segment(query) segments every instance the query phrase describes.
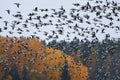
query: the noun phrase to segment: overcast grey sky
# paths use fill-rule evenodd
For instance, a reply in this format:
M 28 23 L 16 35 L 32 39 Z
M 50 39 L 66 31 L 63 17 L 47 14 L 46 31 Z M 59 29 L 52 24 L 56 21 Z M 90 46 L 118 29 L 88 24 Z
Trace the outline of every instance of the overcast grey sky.
M 11 14 L 14 14 L 15 11 L 21 11 L 24 16 L 25 17 L 30 11 L 31 13 L 32 8 L 33 10 L 35 6 L 36 8 L 36 6 L 40 8 L 46 8 L 50 9 L 53 8 L 57 9 L 61 7 L 62 4 L 64 7 L 65 8 L 68 10 L 73 7 L 72 3 L 80 2 L 78 3 L 82 4 L 86 4 L 87 1 L 90 1 L 88 0 L 1 0 L 0 3 L 0 16 L 4 17 L 3 18 L 3 20 L 0 20 L 0 26 L 4 25 L 3 24 L 2 21 L 6 20 L 11 21 L 14 19 L 9 16 L 11 15 L 7 15 L 6 11 L 5 10 L 9 9 L 11 10 Z M 117 38 L 119 37 L 120 39 L 120 32 L 116 34 L 114 31 L 115 30 L 109 29 L 105 31 L 107 32 L 105 33 L 110 33 L 111 35 L 111 37 Z M 104 35 L 99 33 L 97 35 L 99 39 L 103 39 L 104 37 Z M 19 9 L 12 3 L 20 3 L 21 5 Z M 52 29 L 52 28 L 54 29 L 53 27 L 51 28 L 52 27 L 44 29 L 43 27 L 43 30 L 45 30 L 49 32 L 49 29 L 53 30 Z M 7 31 L 6 31 L 2 33 L 0 33 L 0 35 L 8 35 Z M 40 38 L 41 36 L 43 40 L 44 39 L 46 38 L 42 35 L 44 34 L 39 34 Z M 27 33 L 23 33 L 24 36 L 28 36 L 32 33 L 29 34 Z M 61 40 L 66 38 L 64 37 L 66 36 L 61 36 L 60 40 L 61 38 Z M 72 37 L 77 36 L 72 34 L 71 33 L 71 38 L 74 38 Z M 120 23 L 115 22 L 116 24 L 116 25 L 120 26 Z M 107 20 L 103 20 L 103 22 L 107 23 Z M 80 25 L 83 26 L 89 26 L 85 24 L 82 24 L 84 25 Z M 34 31 L 32 32 L 36 31 L 35 30 L 31 28 L 29 29 Z M 92 14 L 88 13 L 86 14 L 90 14 L 91 16 L 95 16 Z M 113 0 L 119 2 L 120 2 L 120 0 Z M 14 34 L 15 36 L 19 36 L 18 34 Z M 82 37 L 78 37 L 81 39 L 82 39 Z M 12 36 L 14 35 L 9 35 Z M 102 0 L 104 1 L 106 0 Z M 92 5 L 94 5 L 93 3 Z M 67 30 L 66 28 L 65 30 Z

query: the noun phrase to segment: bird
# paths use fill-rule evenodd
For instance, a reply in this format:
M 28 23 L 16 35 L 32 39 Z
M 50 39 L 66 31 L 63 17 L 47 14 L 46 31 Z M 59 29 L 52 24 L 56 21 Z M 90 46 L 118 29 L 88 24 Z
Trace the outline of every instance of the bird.
M 120 27 L 118 26 L 114 26 L 118 29 L 116 30 L 120 30 Z
M 103 34 L 105 29 L 103 27 L 102 32 Z
M 1 15 L 0 18 L 1 19 L 2 19 Z
M 15 28 L 15 24 L 12 24 L 11 26 L 13 31 Z
M 99 11 L 97 11 L 96 14 L 96 16 L 99 16 L 101 12 Z
M 19 32 L 16 33 L 21 34 L 23 33 L 19 31 Z
M 110 37 L 110 34 L 107 34 L 105 35 L 106 39 Z
M 38 11 L 38 7 L 36 7 L 32 10 L 34 11 Z
M 44 35 L 47 36 L 48 34 L 48 32 L 44 31 Z
M 56 33 L 53 29 L 52 31 L 52 35 L 55 35 Z
M 2 29 L 0 27 L 0 32 L 2 32 Z
M 84 15 L 85 18 L 88 19 L 91 17 L 88 15 Z
M 57 34 L 54 38 L 53 36 L 54 39 L 58 39 L 59 37 Z
M 93 38 L 97 37 L 96 36 L 95 32 L 93 32 L 92 35 Z
M 21 4 L 19 3 L 13 3 L 18 7 L 18 9 Z
M 10 10 L 8 10 L 10 9 L 6 10 L 8 14 L 10 14 Z
M 13 34 L 13 32 L 11 31 L 7 31 L 10 33 L 8 34 Z
M 7 27 L 4 27 L 4 30 L 7 30 Z
M 9 22 L 7 21 L 3 21 L 5 25 L 6 26 L 7 26 Z
M 58 30 L 58 33 L 62 35 L 63 34 L 63 30 Z
M 91 22 L 90 21 L 86 21 L 87 24 L 91 24 Z
M 22 24 L 24 28 L 28 28 L 27 25 L 28 24 Z
M 89 9 L 91 9 L 91 6 L 89 2 L 88 1 L 86 6 L 87 10 Z
M 79 6 L 81 5 L 78 3 L 73 3 L 73 5 L 78 7 Z

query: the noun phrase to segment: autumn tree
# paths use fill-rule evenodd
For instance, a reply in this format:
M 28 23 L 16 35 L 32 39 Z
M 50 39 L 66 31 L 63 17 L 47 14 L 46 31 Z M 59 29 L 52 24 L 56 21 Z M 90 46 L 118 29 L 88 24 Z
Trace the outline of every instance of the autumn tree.
M 21 39 L 15 38 L 0 38 L 0 80 L 2 79 L 3 80 L 7 78 L 7 79 L 11 79 L 11 78 L 6 76 L 10 75 L 12 78 L 12 80 L 51 80 L 49 79 L 55 80 L 87 80 L 88 70 L 88 68 L 81 63 L 79 65 L 78 63 L 76 64 L 74 59 L 70 55 L 63 53 L 63 51 L 56 49 L 52 47 L 47 47 L 47 46 L 42 44 L 42 41 L 39 40 L 35 38 L 28 39 L 23 37 L 19 38 Z M 63 44 L 62 44 L 61 47 L 65 45 Z M 60 49 L 66 49 L 64 48 L 66 47 L 62 48 Z M 76 75 L 79 73 L 81 75 Z M 68 70 L 69 67 L 69 72 Z M 67 44 L 66 45 L 67 47 Z M 84 76 L 84 79 L 83 78 Z
M 4 80 L 13 80 L 11 75 L 8 75 L 6 79 Z

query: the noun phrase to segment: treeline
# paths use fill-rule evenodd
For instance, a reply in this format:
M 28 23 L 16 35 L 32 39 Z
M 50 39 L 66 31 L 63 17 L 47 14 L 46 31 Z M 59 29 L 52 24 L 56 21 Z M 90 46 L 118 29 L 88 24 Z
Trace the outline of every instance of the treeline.
M 58 49 L 55 49 L 51 47 L 46 47 L 48 46 L 44 45 L 42 41 L 36 38 L 23 38 L 25 37 L 17 38 L 11 38 L 13 37 L 8 38 L 4 37 L 0 37 L 0 80 L 87 80 L 88 78 L 88 67 L 84 65 L 83 65 L 82 61 L 80 61 L 76 63 L 72 57 L 70 55 L 63 53 L 64 52 Z
M 56 49 L 59 49 L 65 53 L 66 53 L 71 56 L 73 57 L 76 62 L 81 61 L 83 62 L 83 64 L 88 66 L 89 70 L 89 80 L 119 80 L 120 78 L 120 39 L 107 39 L 107 38 L 102 41 L 97 40 L 97 39 L 90 41 L 86 39 L 84 40 L 80 40 L 76 38 L 74 38 L 74 40 L 70 42 L 62 41 L 58 42 L 54 40 L 54 41 L 48 43 L 47 46 L 52 47 Z
M 0 80 L 119 80 L 120 78 L 120 54 L 120 39 L 115 40 L 105 39 L 103 41 L 93 40 L 94 41 L 84 40 L 74 39 L 71 42 L 61 41 L 58 42 L 54 40 L 46 45 L 45 41 L 42 41 L 36 38 L 23 38 L 25 37 L 17 38 L 12 38 L 0 37 Z

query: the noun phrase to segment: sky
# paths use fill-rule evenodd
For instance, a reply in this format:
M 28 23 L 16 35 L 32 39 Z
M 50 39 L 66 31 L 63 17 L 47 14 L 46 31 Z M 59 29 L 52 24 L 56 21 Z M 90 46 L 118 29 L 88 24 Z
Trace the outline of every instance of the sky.
M 11 10 L 11 14 L 13 14 L 17 11 L 21 11 L 25 18 L 29 12 L 32 12 L 30 11 L 36 7 L 36 6 L 40 8 L 46 8 L 50 9 L 52 8 L 57 9 L 61 7 L 62 4 L 67 11 L 68 9 L 68 13 L 69 13 L 69 9 L 72 8 L 73 8 L 72 2 L 73 3 L 77 3 L 77 2 L 83 5 L 86 4 L 87 1 L 90 1 L 88 0 L 1 0 L 0 5 L 0 16 L 4 17 L 2 18 L 4 19 L 0 20 L 0 27 L 2 27 L 3 23 L 3 21 L 7 20 L 7 21 L 11 22 L 15 19 L 12 17 L 10 16 L 12 15 L 8 15 L 5 10 L 9 9 Z M 117 33 L 117 35 L 113 29 L 108 29 L 104 32 L 107 34 L 108 32 L 111 36 L 111 38 L 120 38 L 120 32 Z M 0 34 L 0 35 L 5 36 L 7 35 L 12 36 L 16 36 L 16 37 L 20 36 L 19 34 L 15 33 L 11 35 L 8 34 L 8 31 L 11 30 L 10 27 L 9 29 L 1 33 Z M 31 27 L 29 27 L 29 29 L 31 32 L 32 33 L 27 33 L 25 32 L 21 35 L 25 36 L 29 36 L 34 32 L 37 30 Z M 41 28 L 41 30 L 46 31 L 50 33 L 51 34 L 53 34 L 48 31 L 50 31 L 56 29 L 52 26 L 50 27 L 45 28 Z M 97 37 L 101 40 L 105 38 L 105 36 L 99 32 L 97 35 Z M 58 39 L 63 40 L 67 40 L 65 34 L 66 36 L 66 32 L 64 35 L 60 36 L 60 38 Z M 39 35 L 41 39 L 45 39 L 46 37 L 41 33 L 39 33 Z M 21 4 L 20 8 L 18 8 L 13 4 L 15 3 L 19 3 Z M 70 36 L 72 40 L 76 35 L 76 34 L 71 34 Z M 102 20 L 102 22 L 107 24 L 109 22 L 105 19 Z M 83 27 L 84 25 L 85 27 L 90 25 L 87 24 L 81 24 L 79 25 Z M 94 16 L 94 14 L 88 13 L 80 13 L 83 14 L 90 14 L 93 18 Z M 114 22 L 116 26 L 117 25 L 120 26 L 120 23 L 118 22 Z M 71 31 L 72 33 L 72 30 L 70 30 L 67 28 L 65 28 L 64 31 Z M 80 37 L 78 36 L 79 39 L 83 39 L 83 37 Z M 119 2 L 120 2 L 120 0 L 113 0 Z M 88 39 L 91 39 L 91 37 L 88 37 Z M 92 25 L 90 26 L 94 27 L 94 25 Z M 90 3 L 93 5 L 95 4 Z M 53 19 L 56 20 L 58 19 Z M 106 0 L 102 0 L 104 1 Z

